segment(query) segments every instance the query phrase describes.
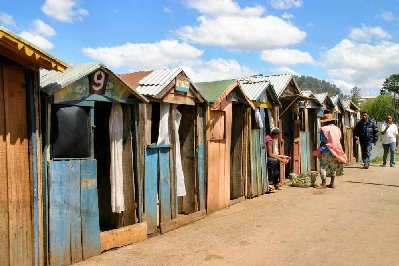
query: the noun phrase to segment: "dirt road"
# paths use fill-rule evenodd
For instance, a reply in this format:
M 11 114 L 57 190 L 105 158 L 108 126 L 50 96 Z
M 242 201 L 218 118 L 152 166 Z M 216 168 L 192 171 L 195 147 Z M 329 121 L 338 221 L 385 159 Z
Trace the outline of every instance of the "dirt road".
M 311 188 L 287 188 L 272 194 L 266 195 L 234 205 L 229 208 L 213 214 L 202 220 L 169 233 L 126 247 L 99 255 L 77 265 L 192 265 L 399 265 L 399 168 L 383 168 L 372 165 L 369 170 L 345 168 L 345 176 L 339 178 L 335 189 L 320 190 Z

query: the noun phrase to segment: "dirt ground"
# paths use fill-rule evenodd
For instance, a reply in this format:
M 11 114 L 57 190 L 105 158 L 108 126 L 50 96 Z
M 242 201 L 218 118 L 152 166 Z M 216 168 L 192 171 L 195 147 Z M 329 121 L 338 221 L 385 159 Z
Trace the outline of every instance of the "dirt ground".
M 399 265 L 399 168 L 372 166 L 367 171 L 354 166 L 345 170 L 345 175 L 337 179 L 337 188 L 321 190 L 310 188 L 298 188 L 286 187 L 279 191 L 234 205 L 229 208 L 210 215 L 204 219 L 195 223 L 163 235 L 152 238 L 146 241 L 108 252 L 80 263 L 78 265 L 211 265 Z

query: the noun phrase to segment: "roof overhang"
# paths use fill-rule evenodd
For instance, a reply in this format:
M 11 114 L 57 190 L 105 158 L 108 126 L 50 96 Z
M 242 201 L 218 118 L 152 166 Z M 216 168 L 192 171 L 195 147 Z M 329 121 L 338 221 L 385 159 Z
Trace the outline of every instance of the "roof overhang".
M 16 61 L 21 64 L 30 67 L 39 68 L 43 68 L 49 70 L 54 70 L 63 72 L 68 66 L 67 64 L 55 58 L 48 54 L 26 41 L 14 34 L 3 28 L 0 28 L 0 53 L 9 58 Z

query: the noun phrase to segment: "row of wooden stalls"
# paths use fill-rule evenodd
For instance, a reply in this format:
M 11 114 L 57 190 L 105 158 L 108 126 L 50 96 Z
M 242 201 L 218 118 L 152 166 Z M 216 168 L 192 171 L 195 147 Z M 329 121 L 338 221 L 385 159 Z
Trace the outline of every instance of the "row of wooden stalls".
M 164 233 L 199 219 L 242 199 L 255 197 L 268 192 L 265 137 L 274 126 L 283 129 L 280 139 L 273 144 L 276 151 L 294 157 L 290 164 L 281 166 L 281 182 L 292 172 L 305 172 L 318 166 L 308 156 L 317 142 L 318 118 L 323 110 L 331 103 L 349 139 L 356 107 L 338 99 L 339 107 L 328 97 L 322 101 L 316 95 L 301 92 L 292 75 L 254 76 L 237 80 L 226 80 L 213 82 L 193 83 L 181 68 L 166 69 L 117 75 L 101 63 L 88 63 L 69 66 L 45 53 L 10 32 L 0 29 L 0 36 L 0 165 L 0 243 L 1 265 L 66 265 L 78 262 L 110 249 L 146 239 L 151 234 Z M 349 125 L 345 119 L 348 111 Z M 40 68 L 48 70 L 39 73 Z

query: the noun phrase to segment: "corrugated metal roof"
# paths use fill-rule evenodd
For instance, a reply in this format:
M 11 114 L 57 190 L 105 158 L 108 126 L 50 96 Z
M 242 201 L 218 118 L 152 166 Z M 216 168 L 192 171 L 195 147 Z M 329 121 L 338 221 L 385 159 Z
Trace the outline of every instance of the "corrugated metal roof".
M 183 71 L 181 68 L 176 68 L 172 69 L 166 69 L 156 70 L 154 71 L 150 74 L 139 81 L 139 85 L 136 90 L 140 93 L 144 95 L 155 96 L 157 95 L 179 74 Z
M 324 103 L 324 102 L 328 96 L 328 93 L 321 93 L 319 94 L 315 94 L 315 96 L 318 100 L 319 102 Z
M 274 75 L 268 76 L 259 75 L 250 77 L 250 79 L 254 82 L 266 81 L 270 83 L 274 88 L 275 91 L 278 96 L 282 96 L 281 95 L 284 91 L 293 78 L 293 75 L 289 74 L 282 74 L 278 75 Z
M 244 78 L 239 80 L 239 82 L 240 82 L 244 92 L 249 99 L 253 101 L 257 101 L 262 93 L 265 92 L 270 85 L 270 81 L 261 80 L 255 81 L 250 77 L 248 78 Z
M 47 94 L 52 95 L 63 88 L 73 83 L 81 78 L 90 74 L 96 70 L 101 67 L 106 67 L 100 63 L 96 62 L 90 62 L 92 63 L 87 63 L 74 65 L 70 66 L 64 73 L 53 71 L 40 71 L 41 78 L 40 82 L 41 90 Z
M 62 73 L 54 71 L 41 71 L 40 73 L 41 77 L 40 81 L 41 91 L 42 91 L 49 95 L 53 95 L 60 90 L 84 77 L 89 75 L 98 69 L 103 68 L 107 70 L 114 75 L 114 77 L 126 86 L 131 93 L 144 102 L 148 102 L 148 100 L 143 96 L 130 87 L 130 86 L 117 75 L 113 74 L 106 66 L 100 63 L 96 62 L 92 62 L 90 63 L 78 64 L 68 67 L 66 71 Z
M 44 68 L 48 70 L 52 70 L 63 71 L 69 66 L 60 60 L 52 56 L 25 40 L 13 33 L 9 31 L 2 27 L 0 27 L 0 45 L 9 48 L 13 49 L 14 52 L 34 62 L 39 67 Z
M 231 84 L 236 80 L 233 79 L 229 79 L 231 80 L 226 80 L 207 82 L 203 82 L 195 83 L 194 86 L 199 90 L 206 100 L 207 101 L 211 103 L 215 102 Z
M 315 97 L 315 95 L 311 92 L 313 91 L 308 90 L 304 90 L 303 92 L 302 90 L 302 95 L 306 97 Z
M 339 95 L 338 95 L 331 97 L 331 99 L 332 101 L 335 106 L 337 105 L 340 99 Z

